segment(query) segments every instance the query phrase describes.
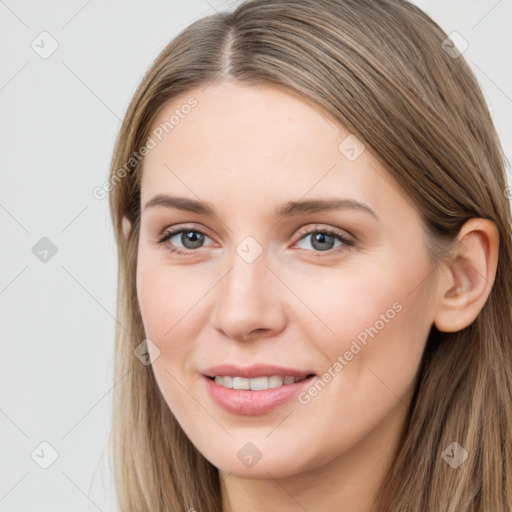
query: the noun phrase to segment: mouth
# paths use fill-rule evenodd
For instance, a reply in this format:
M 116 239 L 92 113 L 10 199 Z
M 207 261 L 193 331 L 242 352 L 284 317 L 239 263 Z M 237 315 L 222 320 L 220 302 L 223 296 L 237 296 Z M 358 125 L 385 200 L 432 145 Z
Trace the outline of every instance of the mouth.
M 225 364 L 209 368 L 201 373 L 205 383 L 205 391 L 216 404 L 233 415 L 254 416 L 267 414 L 298 396 L 301 391 L 312 384 L 316 376 L 315 372 L 260 364 L 249 366 L 242 366 Z

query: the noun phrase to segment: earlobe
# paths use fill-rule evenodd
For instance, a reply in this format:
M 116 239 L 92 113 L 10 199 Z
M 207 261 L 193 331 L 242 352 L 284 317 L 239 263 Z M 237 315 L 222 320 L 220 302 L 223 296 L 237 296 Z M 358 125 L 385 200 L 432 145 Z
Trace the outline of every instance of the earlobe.
M 125 237 L 127 239 L 131 230 L 131 223 L 126 216 L 123 216 L 122 221 L 122 230 Z
M 478 315 L 483 307 L 490 293 L 495 278 L 499 251 L 499 233 L 494 223 L 486 219 L 475 219 L 468 220 L 461 229 L 458 236 L 458 242 L 450 254 L 451 258 L 446 262 L 440 275 L 439 286 L 439 298 L 434 319 L 434 324 L 439 331 L 448 332 L 456 332 L 470 325 Z

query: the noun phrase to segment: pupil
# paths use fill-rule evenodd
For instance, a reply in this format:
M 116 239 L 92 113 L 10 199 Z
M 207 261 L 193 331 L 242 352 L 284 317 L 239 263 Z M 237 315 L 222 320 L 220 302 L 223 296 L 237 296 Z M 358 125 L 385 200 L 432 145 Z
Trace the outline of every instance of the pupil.
M 327 248 L 332 248 L 333 237 L 329 235 L 326 235 L 321 233 L 317 233 L 313 238 L 313 246 L 315 246 L 315 243 L 320 242 L 320 244 L 325 244 L 327 239 L 328 246 Z M 326 249 L 325 245 L 320 245 L 320 249 Z M 331 242 L 330 245 L 328 242 Z
M 188 231 L 183 233 L 182 234 L 182 241 L 183 245 L 187 248 L 195 248 L 200 247 L 202 242 L 204 238 L 204 235 L 193 231 Z M 188 242 L 192 244 L 192 246 L 187 246 Z

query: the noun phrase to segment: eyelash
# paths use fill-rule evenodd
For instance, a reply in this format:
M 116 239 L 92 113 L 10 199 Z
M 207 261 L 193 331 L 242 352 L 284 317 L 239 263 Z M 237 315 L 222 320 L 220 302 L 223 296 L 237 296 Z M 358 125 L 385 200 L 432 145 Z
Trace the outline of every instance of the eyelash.
M 352 247 L 356 245 L 355 241 L 351 240 L 337 232 L 329 229 L 308 229 L 299 233 L 300 237 L 297 241 L 298 242 L 312 234 L 319 233 L 334 237 L 335 238 L 342 242 L 342 246 L 335 249 L 330 249 L 326 251 L 307 251 L 312 253 L 316 256 L 321 256 L 325 254 L 331 255 L 340 249 Z M 200 230 L 190 227 L 180 226 L 174 229 L 165 231 L 157 240 L 156 243 L 162 245 L 176 235 L 185 232 L 193 232 L 208 236 L 207 234 Z M 180 248 L 168 247 L 167 250 L 171 253 L 179 255 L 187 255 L 199 251 L 196 249 L 184 250 Z

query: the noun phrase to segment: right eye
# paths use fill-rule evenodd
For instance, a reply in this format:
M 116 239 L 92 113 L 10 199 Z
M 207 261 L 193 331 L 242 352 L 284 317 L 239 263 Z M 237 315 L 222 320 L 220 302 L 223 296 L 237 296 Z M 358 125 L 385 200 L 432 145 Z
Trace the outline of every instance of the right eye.
M 181 226 L 178 228 L 167 230 L 158 238 L 157 243 L 163 245 L 175 238 L 182 244 L 182 247 L 176 247 L 174 242 L 169 245 L 171 246 L 164 246 L 172 253 L 180 254 L 184 255 L 189 254 L 199 248 L 200 248 L 206 237 L 209 238 L 206 234 L 199 230 L 191 228 L 185 228 Z

